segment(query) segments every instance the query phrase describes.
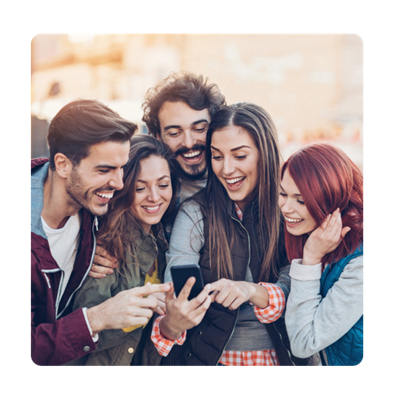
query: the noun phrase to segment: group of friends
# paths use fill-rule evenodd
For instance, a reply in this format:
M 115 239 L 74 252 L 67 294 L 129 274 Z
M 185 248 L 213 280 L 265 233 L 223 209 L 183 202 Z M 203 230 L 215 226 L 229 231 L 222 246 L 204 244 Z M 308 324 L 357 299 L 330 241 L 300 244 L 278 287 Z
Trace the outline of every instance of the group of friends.
M 36 365 L 340 365 L 358 365 L 363 358 L 363 175 L 343 151 L 330 144 L 319 143 L 302 148 L 283 162 L 273 120 L 262 107 L 249 103 L 227 104 L 217 85 L 199 75 L 181 72 L 172 74 L 145 95 L 143 119 L 149 134 L 139 134 L 137 125 L 122 118 L 100 101 L 79 99 L 64 106 L 51 121 L 48 134 L 49 157 L 31 160 L 31 357 Z M 196 278 L 190 277 L 177 296 L 171 277 L 171 266 L 196 264 L 200 266 L 204 287 L 196 297 L 188 299 Z

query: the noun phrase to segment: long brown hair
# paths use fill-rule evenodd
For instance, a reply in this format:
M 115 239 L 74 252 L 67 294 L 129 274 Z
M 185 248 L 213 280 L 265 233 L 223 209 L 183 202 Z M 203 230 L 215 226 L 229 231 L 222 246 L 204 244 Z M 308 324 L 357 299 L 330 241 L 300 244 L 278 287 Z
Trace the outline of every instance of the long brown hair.
M 325 255 L 321 260 L 324 265 L 340 259 L 354 251 L 363 241 L 363 177 L 361 171 L 341 149 L 330 144 L 319 143 L 301 149 L 289 157 L 282 167 L 281 177 L 287 170 L 298 188 L 308 211 L 319 227 L 329 213 L 333 213 L 338 207 L 341 213 L 343 227 L 347 226 L 351 228 L 337 248 L 332 252 Z M 303 258 L 303 247 L 309 235 L 294 236 L 290 234 L 285 227 L 285 239 L 288 256 L 290 260 L 297 258 Z
M 130 209 L 134 201 L 136 183 L 141 170 L 140 162 L 145 159 L 153 155 L 160 157 L 166 160 L 170 170 L 173 195 L 171 202 L 164 216 L 168 216 L 174 210 L 176 201 L 177 187 L 176 162 L 170 149 L 162 142 L 149 135 L 133 135 L 130 149 L 129 160 L 124 169 L 124 186 L 122 190 L 116 193 L 110 202 L 108 212 L 100 218 L 99 223 L 100 228 L 97 234 L 97 239 L 105 249 L 119 260 L 126 260 L 126 252 L 129 248 L 131 244 L 138 236 L 140 232 L 140 225 Z
M 210 146 L 213 133 L 227 126 L 233 125 L 245 129 L 253 140 L 259 152 L 259 182 L 257 186 L 258 190 L 256 200 L 258 204 L 258 218 L 261 248 L 264 249 L 259 274 L 259 279 L 269 279 L 271 269 L 276 275 L 279 256 L 280 216 L 280 210 L 278 206 L 279 180 L 281 158 L 275 126 L 270 116 L 263 108 L 251 103 L 240 103 L 223 107 L 216 113 L 211 122 L 206 141 L 206 155 L 209 174 L 205 193 L 207 206 L 202 210 L 209 222 L 209 241 L 212 264 L 211 268 L 217 279 L 224 277 L 233 279 L 233 270 L 231 258 L 231 250 L 234 240 L 234 223 L 228 214 L 226 205 L 229 200 L 226 190 L 212 171 L 211 154 Z

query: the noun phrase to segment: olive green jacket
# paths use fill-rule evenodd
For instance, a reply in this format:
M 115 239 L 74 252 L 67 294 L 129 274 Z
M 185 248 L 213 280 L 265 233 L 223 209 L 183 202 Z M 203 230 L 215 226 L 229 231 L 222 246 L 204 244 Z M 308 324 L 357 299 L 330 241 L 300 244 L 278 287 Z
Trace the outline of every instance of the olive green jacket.
M 126 272 L 121 273 L 116 270 L 112 274 L 100 279 L 87 277 L 82 287 L 75 295 L 73 306 L 74 310 L 83 307 L 92 307 L 98 305 L 122 291 L 144 285 L 146 275 L 157 257 L 159 277 L 162 281 L 165 264 L 165 253 L 168 247 L 161 224 L 152 227 L 155 236 L 145 233 L 141 227 L 136 239 L 127 254 Z M 146 326 L 137 328 L 128 334 L 121 329 L 113 330 L 105 330 L 100 333 L 98 343 L 95 351 L 65 365 L 157 365 L 159 365 L 161 358 L 150 338 L 152 323 L 152 318 Z

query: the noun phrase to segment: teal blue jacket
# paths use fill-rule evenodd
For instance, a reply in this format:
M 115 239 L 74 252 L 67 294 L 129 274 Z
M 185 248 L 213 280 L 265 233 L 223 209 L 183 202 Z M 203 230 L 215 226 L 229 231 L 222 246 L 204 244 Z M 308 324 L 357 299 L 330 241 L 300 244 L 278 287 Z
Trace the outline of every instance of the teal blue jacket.
M 346 334 L 334 343 L 326 348 L 324 349 L 327 356 L 329 365 L 344 365 L 346 366 L 359 364 L 362 360 L 363 356 L 363 315 Z M 328 265 L 321 277 L 321 292 L 322 298 L 326 296 L 329 290 L 339 278 L 344 269 L 351 259 L 363 255 L 363 245 L 362 245 L 351 254 L 335 263 Z M 325 360 L 322 356 L 320 360 Z

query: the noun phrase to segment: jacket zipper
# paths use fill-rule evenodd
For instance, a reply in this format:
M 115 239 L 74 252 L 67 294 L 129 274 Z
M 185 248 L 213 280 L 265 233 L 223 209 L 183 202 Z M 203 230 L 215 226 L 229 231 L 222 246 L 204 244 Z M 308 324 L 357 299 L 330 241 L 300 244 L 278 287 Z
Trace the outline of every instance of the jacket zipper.
M 57 313 L 59 302 L 61 300 L 59 297 L 61 286 L 60 284 L 57 297 L 56 314 L 56 319 L 57 319 L 61 316 L 63 311 L 67 308 L 71 301 L 73 296 L 76 292 L 78 290 L 79 290 L 89 273 L 94 259 L 96 247 L 96 238 L 94 230 L 95 227 L 97 232 L 98 228 L 98 221 L 96 215 L 92 227 L 92 233 L 94 241 L 93 249 L 90 263 L 88 268 L 83 278 L 80 283 L 80 284 L 71 295 L 66 304 L 63 310 L 59 313 Z M 63 280 L 63 276 L 62 274 L 62 278 Z M 63 275 L 63 270 L 62 273 Z

